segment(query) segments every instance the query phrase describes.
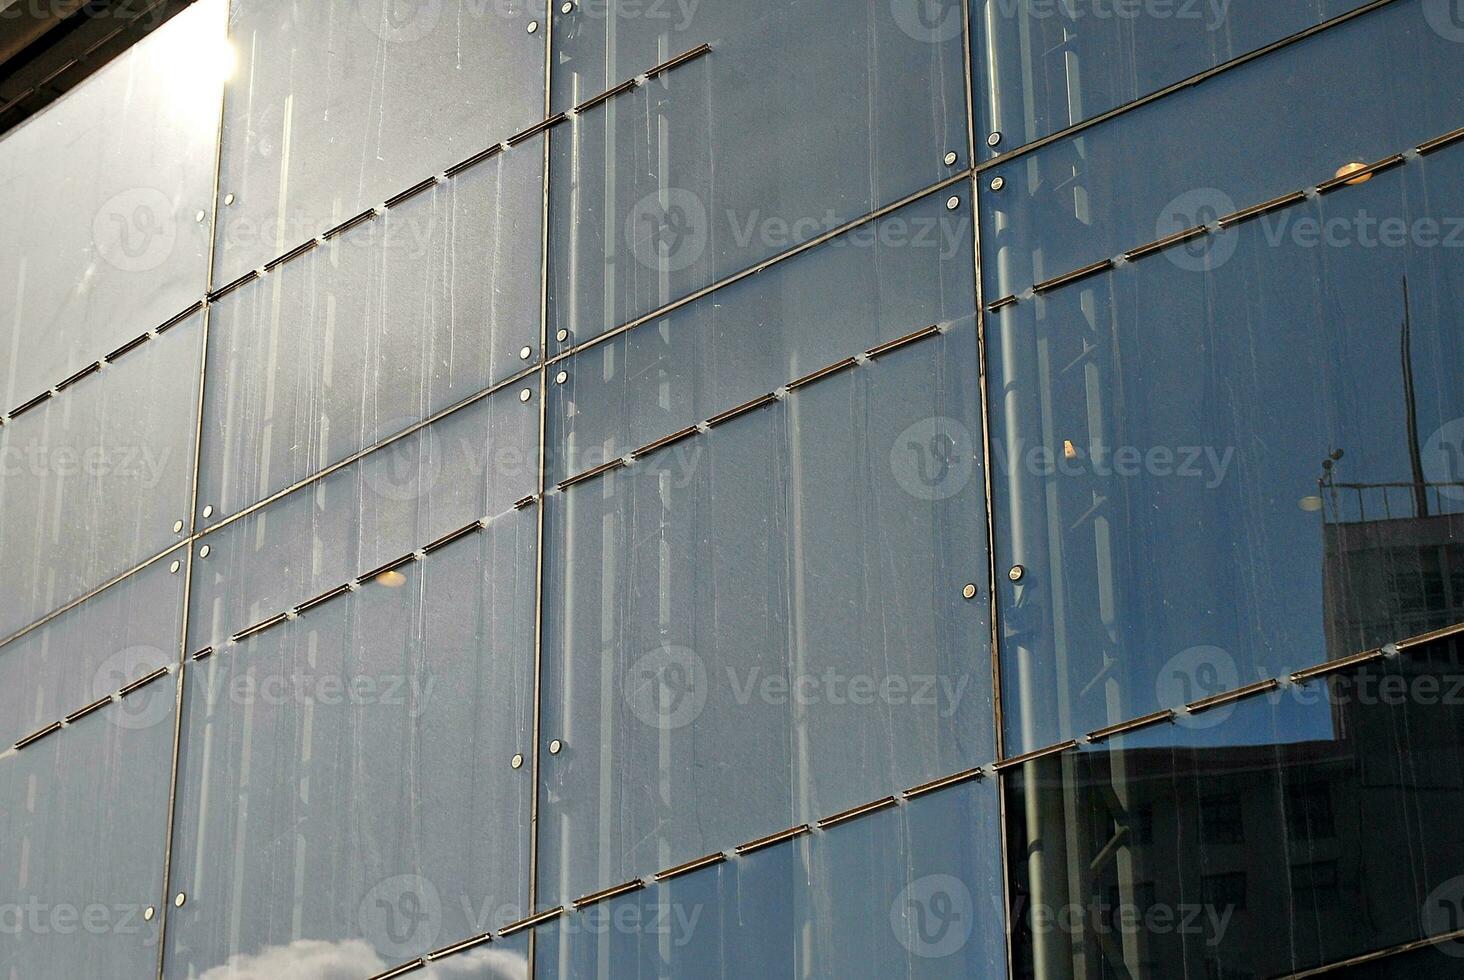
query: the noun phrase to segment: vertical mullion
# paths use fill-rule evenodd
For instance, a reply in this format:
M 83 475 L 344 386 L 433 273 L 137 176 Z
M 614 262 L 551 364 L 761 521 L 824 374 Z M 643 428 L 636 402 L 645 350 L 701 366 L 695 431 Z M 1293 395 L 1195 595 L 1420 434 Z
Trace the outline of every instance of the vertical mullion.
M 543 656 L 545 570 L 545 512 L 549 328 L 548 317 L 548 290 L 551 143 L 556 127 L 549 127 L 543 135 L 540 259 L 540 330 L 538 383 L 539 417 L 537 492 L 537 534 L 535 588 L 535 620 L 533 686 L 533 707 L 530 760 L 532 787 L 529 834 L 528 915 L 537 911 L 538 895 L 539 812 L 541 767 L 541 699 Z M 544 78 L 543 119 L 552 114 L 552 69 L 554 57 L 553 43 L 555 0 L 544 0 Z M 536 973 L 536 930 L 530 929 L 528 937 L 528 976 L 532 979 Z
M 1005 757 L 1000 641 L 992 471 L 992 455 L 984 293 L 982 270 L 981 211 L 981 174 L 978 168 L 975 105 L 975 71 L 971 3 L 964 5 L 963 28 L 964 73 L 966 96 L 967 167 L 970 173 L 974 292 L 978 359 L 978 384 L 981 412 L 986 533 L 988 609 L 992 692 L 993 744 L 997 760 Z M 1007 977 L 1015 979 L 1008 840 L 1008 824 L 1003 773 L 998 773 L 994 781 L 997 801 L 1003 928 Z
M 167 945 L 168 924 L 173 906 L 169 897 L 171 893 L 172 855 L 176 828 L 186 672 L 194 546 L 199 536 L 198 505 L 206 377 L 209 349 L 209 331 L 212 304 L 205 298 L 212 289 L 217 254 L 219 203 L 224 133 L 229 80 L 225 79 L 220 88 L 220 101 L 215 145 L 214 176 L 205 281 L 202 292 L 205 297 L 202 312 L 199 374 L 188 520 L 187 553 L 183 563 L 184 582 L 175 691 L 175 722 L 162 881 L 156 980 L 163 980 Z M 224 0 L 222 42 L 228 45 L 233 0 Z

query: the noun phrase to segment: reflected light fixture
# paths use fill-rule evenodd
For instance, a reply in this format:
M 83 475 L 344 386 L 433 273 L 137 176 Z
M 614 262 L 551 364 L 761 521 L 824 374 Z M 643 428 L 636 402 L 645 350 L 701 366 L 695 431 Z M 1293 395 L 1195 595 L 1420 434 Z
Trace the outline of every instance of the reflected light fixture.
M 407 581 L 405 575 L 398 571 L 394 570 L 390 570 L 379 575 L 373 580 L 377 583 L 389 588 L 398 588 L 404 585 Z
M 1346 164 L 1338 168 L 1335 175 L 1338 179 L 1346 176 L 1366 169 L 1366 164 L 1354 161 Z M 1371 179 L 1372 174 L 1364 174 L 1361 176 L 1345 182 L 1349 186 L 1353 186 L 1365 183 Z
M 1314 513 L 1320 511 L 1323 505 L 1322 497 L 1313 495 L 1301 498 L 1298 505 L 1303 512 Z

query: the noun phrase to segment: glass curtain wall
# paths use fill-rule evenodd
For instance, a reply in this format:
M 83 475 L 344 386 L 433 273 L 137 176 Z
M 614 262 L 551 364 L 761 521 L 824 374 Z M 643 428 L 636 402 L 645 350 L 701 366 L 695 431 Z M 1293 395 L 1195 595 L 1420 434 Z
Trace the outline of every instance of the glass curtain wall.
M 1464 14 L 1455 0 L 686 0 L 637 3 L 596 0 L 199 0 L 0 144 L 0 556 L 0 980 L 46 978 L 1015 977 L 1035 979 L 1453 976 L 1464 946 L 1464 837 L 1453 814 L 1464 780 L 1464 404 L 1464 190 Z

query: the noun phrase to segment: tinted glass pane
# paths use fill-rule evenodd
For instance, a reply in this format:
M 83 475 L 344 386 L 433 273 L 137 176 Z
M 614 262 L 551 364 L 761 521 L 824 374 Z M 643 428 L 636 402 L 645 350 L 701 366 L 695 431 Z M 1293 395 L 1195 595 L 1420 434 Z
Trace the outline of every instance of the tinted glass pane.
M 166 549 L 183 536 L 173 529 L 180 520 L 187 529 L 201 359 L 201 313 L 194 316 L 0 428 L 0 551 L 6 563 L 6 602 L 0 606 L 0 635 L 7 635 Z
M 1464 367 L 1464 335 L 1458 313 L 1464 274 L 1449 236 L 1464 246 L 1464 148 L 1455 146 L 1310 202 L 1251 221 L 1211 239 L 1200 262 L 1182 247 L 1003 310 L 986 321 L 992 349 L 993 420 L 998 568 L 1024 566 L 1021 582 L 1001 582 L 1008 752 L 1020 753 L 1163 707 L 1173 707 L 1286 670 L 1341 657 L 1464 620 L 1464 574 L 1459 573 L 1464 493 L 1457 455 L 1464 407 L 1455 379 Z
M 211 324 L 200 507 L 212 506 L 214 518 L 233 513 L 525 368 L 539 345 L 542 142 L 488 160 L 399 205 L 224 297 L 215 305 Z
M 784 263 L 572 357 L 562 367 L 568 380 L 551 388 L 551 483 L 563 479 L 861 352 L 933 324 L 969 318 L 975 308 L 969 207 L 947 211 L 945 193 L 933 195 Z
M 716 40 L 713 51 L 554 129 L 551 174 L 550 324 L 581 341 L 953 174 L 966 147 L 961 32 L 913 28 L 901 4 L 779 1 L 761 4 L 707 3 L 684 31 L 673 31 L 674 21 L 585 11 L 554 74 L 574 101 L 600 93 L 608 64 L 623 65 L 664 49 L 664 54 L 625 69 L 628 77 L 701 42 Z M 697 39 L 672 50 L 685 33 Z M 946 152 L 957 153 L 957 164 L 944 163 Z
M 158 919 L 144 920 L 144 910 L 161 907 L 176 697 L 175 681 L 165 678 L 118 704 L 111 705 L 22 750 L 0 753 L 0 894 L 4 894 L 4 937 L 0 944 L 0 974 L 9 977 L 143 977 L 156 974 Z
M 171 559 L 165 558 L 102 592 L 21 639 L 0 648 L 0 745 L 9 745 L 178 659 L 184 574 L 171 572 Z M 181 550 L 177 558 L 187 559 Z
M 1002 138 L 989 154 L 1004 152 L 1103 113 L 1364 5 L 1366 0 L 1173 0 L 972 0 L 971 13 L 976 40 L 974 67 L 975 88 L 985 121 L 982 137 L 996 131 Z
M 540 905 L 549 905 L 987 761 L 992 750 L 987 603 L 962 599 L 963 585 L 984 575 L 983 469 L 974 449 L 980 430 L 974 330 L 969 322 L 815 383 L 610 473 L 548 497 L 544 738 L 562 740 L 563 752 L 545 759 L 541 806 Z
M 1014 769 L 1005 777 L 1017 975 L 1055 977 L 1106 975 L 1262 977 L 1286 975 L 1458 928 L 1458 901 L 1464 890 L 1464 838 L 1455 815 L 1464 789 L 1464 745 L 1460 693 L 1464 677 L 1453 651 L 1435 651 L 1281 690 Z M 1244 843 L 1206 840 L 1210 795 L 1228 792 L 1240 795 Z M 1298 811 L 1298 798 L 1316 799 L 1319 789 L 1330 799 L 1330 820 L 1318 820 L 1310 803 Z
M 227 206 L 218 227 L 215 284 L 228 283 L 308 239 L 543 118 L 544 33 L 528 34 L 527 23 L 544 9 L 519 0 L 454 0 L 404 4 L 383 0 L 344 4 L 300 3 L 281 0 L 238 0 L 232 5 L 230 35 L 240 63 L 226 95 L 220 192 Z
M 515 753 L 528 753 L 531 740 L 537 516 L 533 509 L 507 514 L 488 528 L 191 666 L 188 679 L 173 889 L 189 893 L 189 903 L 170 923 L 169 975 L 254 978 L 286 969 L 308 976 L 368 976 L 443 944 L 511 921 L 527 907 L 531 768 L 511 765 Z
M 191 594 L 190 647 L 216 645 L 234 632 L 315 597 L 483 517 L 500 514 L 537 488 L 538 395 L 525 404 L 516 386 L 486 397 L 242 518 L 203 538 L 210 552 L 195 562 Z
M 924 797 L 832 829 L 740 857 L 565 916 L 539 930 L 535 964 L 540 975 L 566 978 L 671 976 L 850 977 L 990 977 L 1004 975 L 1004 931 L 999 906 L 989 900 L 1001 888 L 996 793 L 990 785 L 966 785 Z
M 1457 128 L 1464 113 L 1464 30 L 1441 30 L 1428 0 L 1402 0 L 1314 37 L 996 169 L 1006 186 L 983 197 L 983 257 L 988 299 L 1021 293 L 1036 284 L 1233 212 L 1328 181 L 1351 163 L 1370 164 Z M 1366 84 L 1338 83 L 1342 79 L 1362 79 Z
M 197 301 L 206 291 L 209 225 L 194 218 L 211 210 L 222 77 L 218 69 L 224 29 L 225 0 L 205 0 L 186 10 L 33 119 L 0 139 L 0 214 L 5 214 L 0 264 L 0 412 L 14 408 Z

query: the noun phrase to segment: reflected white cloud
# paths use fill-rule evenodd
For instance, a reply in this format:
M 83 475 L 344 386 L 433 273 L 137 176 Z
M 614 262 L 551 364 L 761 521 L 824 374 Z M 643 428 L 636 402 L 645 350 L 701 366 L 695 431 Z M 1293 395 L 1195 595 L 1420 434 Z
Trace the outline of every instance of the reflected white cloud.
M 515 952 L 485 946 L 432 964 L 423 976 L 435 980 L 525 980 L 528 976 L 527 958 Z
M 212 968 L 202 974 L 200 980 L 361 980 L 384 971 L 388 967 L 365 941 L 353 940 L 335 943 L 316 940 L 297 940 L 286 946 L 269 948 L 258 954 L 236 954 L 224 965 Z
M 275 946 L 257 954 L 235 954 L 226 964 L 204 971 L 199 980 L 358 980 L 378 974 L 397 964 L 384 962 L 366 941 L 358 940 L 332 942 L 313 940 L 297 940 L 286 946 Z M 429 965 L 426 971 L 413 974 L 426 980 L 528 980 L 527 958 L 516 952 L 484 946 Z

